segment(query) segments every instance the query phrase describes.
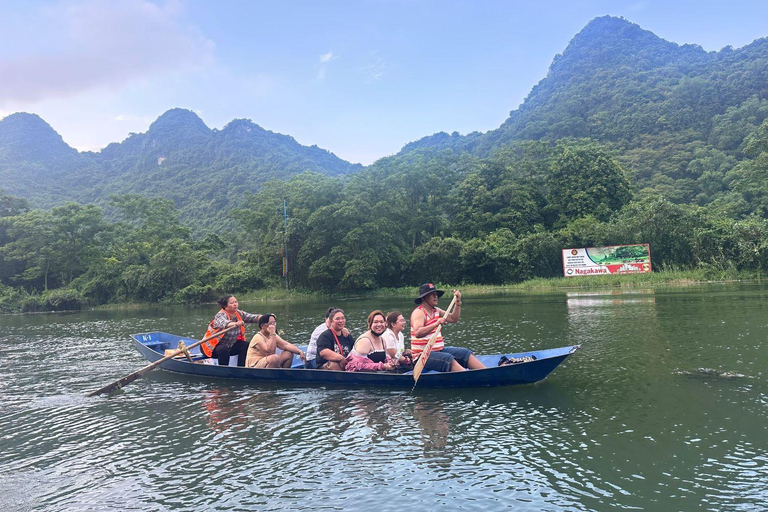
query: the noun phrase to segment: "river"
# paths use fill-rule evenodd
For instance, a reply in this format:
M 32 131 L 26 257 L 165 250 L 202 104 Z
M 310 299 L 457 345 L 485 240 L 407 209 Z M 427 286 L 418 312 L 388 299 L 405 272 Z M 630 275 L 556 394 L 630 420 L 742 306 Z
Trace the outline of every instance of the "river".
M 712 285 L 700 287 L 464 297 L 462 321 L 444 330 L 448 343 L 467 346 L 479 353 L 499 353 L 579 344 L 583 346 L 541 384 L 470 390 L 406 390 L 299 387 L 205 380 L 155 371 L 110 397 L 85 398 L 85 394 L 147 364 L 130 346 L 129 333 L 160 330 L 200 338 L 216 307 L 177 307 L 0 317 L 0 503 L 3 511 L 320 510 L 498 510 L 535 511 L 692 510 L 739 511 L 768 509 L 768 387 L 766 381 L 768 322 L 768 286 L 756 284 Z M 240 304 L 253 313 L 274 312 L 287 340 L 304 344 L 329 304 L 325 302 Z M 368 310 L 411 309 L 410 299 L 349 299 L 334 304 L 344 308 L 352 334 L 361 332 Z

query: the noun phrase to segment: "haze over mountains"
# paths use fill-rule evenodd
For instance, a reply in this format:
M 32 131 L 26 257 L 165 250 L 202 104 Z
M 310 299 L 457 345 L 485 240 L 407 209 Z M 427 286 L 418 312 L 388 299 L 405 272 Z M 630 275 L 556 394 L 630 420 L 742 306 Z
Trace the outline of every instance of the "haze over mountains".
M 768 117 L 768 39 L 760 39 L 742 48 L 708 52 L 695 45 L 678 45 L 662 39 L 628 21 L 608 16 L 592 20 L 553 61 L 547 76 L 536 85 L 521 106 L 496 130 L 465 135 L 438 133 L 407 144 L 398 156 L 417 151 L 468 152 L 484 158 L 511 141 L 585 138 L 600 142 L 617 151 L 617 159 L 626 167 L 636 191 L 656 191 L 674 201 L 706 204 L 717 199 L 728 183 L 728 173 L 745 154 L 745 141 Z M 0 187 L 8 194 L 29 199 L 34 207 L 48 207 L 70 201 L 102 203 L 112 194 L 134 193 L 173 198 L 187 219 L 213 219 L 237 205 L 244 192 L 254 192 L 269 179 L 286 179 L 308 170 L 336 177 L 358 172 L 364 167 L 344 161 L 323 148 L 302 146 L 290 136 L 273 133 L 248 120 L 234 120 L 221 130 L 210 130 L 195 113 L 173 108 L 157 119 L 145 133 L 135 134 L 96 153 L 77 153 L 47 123 L 34 114 L 16 113 L 0 121 Z M 396 157 L 384 158 L 371 166 L 383 170 Z

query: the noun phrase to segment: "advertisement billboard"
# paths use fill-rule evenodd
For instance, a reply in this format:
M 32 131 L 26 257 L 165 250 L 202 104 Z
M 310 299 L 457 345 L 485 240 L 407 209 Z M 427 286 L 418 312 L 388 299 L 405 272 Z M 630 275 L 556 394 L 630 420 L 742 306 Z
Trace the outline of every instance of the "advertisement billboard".
M 637 273 L 651 273 L 651 258 L 648 244 L 633 244 L 631 245 L 620 245 L 595 248 L 571 248 L 562 250 L 564 276 L 569 277 L 593 275 Z

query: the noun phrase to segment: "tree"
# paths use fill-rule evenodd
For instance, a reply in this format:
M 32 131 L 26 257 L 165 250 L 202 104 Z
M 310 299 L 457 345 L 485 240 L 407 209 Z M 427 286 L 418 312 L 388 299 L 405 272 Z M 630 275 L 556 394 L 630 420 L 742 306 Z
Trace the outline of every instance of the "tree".
M 463 239 L 469 239 L 482 234 L 487 234 L 501 228 L 508 228 L 514 233 L 520 234 L 528 231 L 536 224 L 542 222 L 540 211 L 544 201 L 533 186 L 516 180 L 512 171 L 499 161 L 492 160 L 482 164 L 479 170 L 473 172 L 463 180 L 455 190 L 449 202 L 452 213 L 452 231 Z
M 33 290 L 47 290 L 49 286 L 49 277 L 56 261 L 56 254 L 53 247 L 55 238 L 53 230 L 53 220 L 50 213 L 34 210 L 23 214 L 4 219 L 5 229 L 5 242 L 2 247 L 1 252 L 3 259 L 15 267 L 17 273 L 8 278 L 15 284 L 22 284 Z
M 738 193 L 750 207 L 750 211 L 764 217 L 768 216 L 768 119 L 752 134 L 745 140 L 746 151 L 752 158 L 740 162 L 729 175 L 733 192 Z
M 426 280 L 431 280 L 442 283 L 461 283 L 463 278 L 463 269 L 461 257 L 465 242 L 453 237 L 444 238 L 436 237 L 419 247 L 411 254 L 408 265 L 409 282 L 413 284 Z
M 25 213 L 29 210 L 29 203 L 26 199 L 14 197 L 10 195 L 5 194 L 3 190 L 0 190 L 0 217 L 6 217 L 13 216 Z
M 662 198 L 650 197 L 639 201 L 634 201 L 628 205 L 612 220 L 610 238 L 614 244 L 626 244 L 649 243 L 654 266 L 667 266 L 690 267 L 694 265 L 694 233 L 705 225 L 698 206 L 676 205 Z
M 576 147 L 565 146 L 553 165 L 547 181 L 548 190 L 549 212 L 554 218 L 559 219 L 558 224 L 564 224 L 563 220 L 573 219 L 590 215 L 601 220 L 607 220 L 613 212 L 618 211 L 631 200 L 632 194 L 628 180 L 622 168 L 601 148 L 593 145 Z
M 51 247 L 57 267 L 57 271 L 61 274 L 61 282 L 66 285 L 70 284 L 74 278 L 86 271 L 93 261 L 101 256 L 103 244 L 101 240 L 107 229 L 101 208 L 94 205 L 80 205 L 73 202 L 61 207 L 51 209 L 53 238 Z
M 515 257 L 514 278 L 520 281 L 535 278 L 544 278 L 562 275 L 562 242 L 555 237 L 552 233 L 539 231 L 522 237 L 515 243 L 514 250 Z

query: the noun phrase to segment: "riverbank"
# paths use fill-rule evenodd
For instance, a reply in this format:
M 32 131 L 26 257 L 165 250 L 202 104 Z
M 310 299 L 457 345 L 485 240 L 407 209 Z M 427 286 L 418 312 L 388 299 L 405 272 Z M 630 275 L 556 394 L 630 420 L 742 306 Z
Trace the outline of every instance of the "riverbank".
M 764 277 L 760 273 L 728 271 L 705 269 L 693 270 L 670 270 L 641 274 L 604 275 L 576 277 L 540 278 L 534 279 L 504 287 L 511 291 L 525 291 L 569 289 L 575 289 L 628 288 L 681 287 L 716 283 L 739 282 L 761 282 Z
M 560 290 L 586 290 L 676 287 L 684 287 L 717 283 L 740 282 L 754 282 L 759 283 L 765 278 L 760 273 L 728 271 L 705 269 L 693 270 L 666 270 L 645 274 L 629 274 L 574 277 L 542 278 L 533 279 L 519 283 L 495 285 L 436 283 L 437 287 L 446 290 L 457 288 L 461 289 L 465 296 L 481 296 L 523 293 L 545 293 Z M 367 298 L 384 297 L 411 297 L 416 291 L 416 286 L 407 286 L 336 294 L 300 289 L 287 290 L 281 287 L 262 289 L 236 295 L 242 304 L 255 304 L 267 302 L 301 302 L 325 298 L 342 297 L 346 299 L 353 297 Z M 114 303 L 89 307 L 94 310 L 123 310 L 140 309 L 157 305 L 146 303 Z M 72 311 L 73 308 L 38 307 L 33 311 L 23 309 L 26 303 L 19 303 L 17 308 L 12 308 L 12 304 L 6 304 L 5 313 L 25 313 L 63 311 Z
M 436 283 L 437 288 L 445 290 L 459 288 L 465 296 L 482 296 L 503 294 L 549 292 L 560 290 L 584 289 L 585 290 L 649 288 L 674 287 L 683 287 L 734 282 L 751 282 L 760 283 L 765 277 L 758 273 L 698 269 L 694 270 L 667 270 L 644 274 L 632 274 L 589 276 L 578 277 L 538 278 L 519 283 L 496 285 L 466 284 L 463 285 Z M 245 294 L 237 294 L 240 301 L 245 303 L 286 300 L 299 301 L 327 297 L 331 298 L 342 296 L 346 298 L 352 296 L 365 298 L 384 297 L 411 297 L 417 291 L 415 286 L 392 288 L 382 288 L 370 291 L 352 292 L 345 294 L 327 294 L 297 290 L 266 290 Z
M 765 277 L 758 273 L 717 271 L 706 269 L 694 270 L 671 270 L 642 274 L 602 275 L 596 276 L 545 278 L 537 278 L 514 284 L 490 285 L 466 284 L 457 287 L 466 295 L 493 295 L 503 293 L 523 293 L 578 289 L 598 290 L 603 289 L 628 288 L 680 287 L 733 282 L 760 282 Z M 374 296 L 409 296 L 414 294 L 415 287 L 381 289 L 370 293 Z M 457 286 L 448 284 L 436 284 L 437 287 L 447 290 Z

